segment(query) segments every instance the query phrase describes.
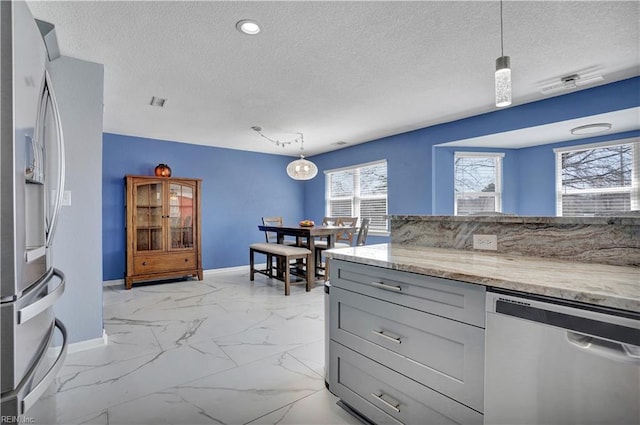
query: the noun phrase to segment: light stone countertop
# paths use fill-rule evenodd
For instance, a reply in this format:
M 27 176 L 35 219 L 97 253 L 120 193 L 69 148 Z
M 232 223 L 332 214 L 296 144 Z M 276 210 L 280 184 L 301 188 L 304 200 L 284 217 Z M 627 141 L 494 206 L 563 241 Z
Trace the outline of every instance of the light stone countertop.
M 640 211 L 630 211 L 616 215 L 609 215 L 586 217 L 527 216 L 522 216 L 506 214 L 494 215 L 489 214 L 483 215 L 446 216 L 428 215 L 391 215 L 387 216 L 391 221 L 395 220 L 400 221 L 450 222 L 481 223 L 527 224 L 542 224 L 575 225 L 585 224 L 606 225 L 614 224 L 625 225 L 640 225 Z
M 536 257 L 509 255 L 463 250 L 406 246 L 391 244 L 380 244 L 349 248 L 340 248 L 324 251 L 332 258 L 390 269 L 410 272 L 512 290 L 621 309 L 640 313 L 640 268 L 634 267 L 575 262 Z

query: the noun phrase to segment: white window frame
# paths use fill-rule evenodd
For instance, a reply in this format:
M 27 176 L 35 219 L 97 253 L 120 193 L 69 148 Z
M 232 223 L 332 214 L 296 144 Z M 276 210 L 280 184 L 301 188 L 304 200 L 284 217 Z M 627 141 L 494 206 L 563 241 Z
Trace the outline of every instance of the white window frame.
M 614 140 L 603 142 L 571 146 L 552 149 L 556 157 L 555 175 L 556 185 L 556 216 L 563 216 L 562 197 L 563 193 L 562 178 L 562 154 L 567 152 L 588 150 L 618 145 L 631 144 L 633 153 L 632 178 L 632 183 L 630 188 L 624 187 L 601 188 L 595 189 L 574 189 L 566 191 L 565 194 L 592 193 L 609 193 L 630 192 L 630 206 L 631 210 L 636 210 L 640 209 L 639 201 L 640 155 L 640 138 L 635 137 L 631 138 Z
M 458 200 L 459 196 L 477 196 L 479 197 L 494 196 L 495 202 L 495 212 L 502 212 L 502 179 L 503 175 L 502 170 L 503 165 L 502 164 L 505 153 L 503 152 L 482 152 L 460 151 L 456 151 L 454 154 L 454 215 L 458 216 Z M 466 192 L 463 194 L 458 194 L 455 190 L 455 163 L 458 158 L 463 158 L 466 157 L 475 157 L 490 158 L 494 159 L 496 163 L 495 170 L 495 192 Z
M 388 213 L 388 172 L 387 159 L 358 164 L 324 171 L 325 175 L 325 215 L 330 217 L 330 201 L 351 200 L 351 207 L 354 217 L 360 217 L 360 204 L 362 200 L 383 199 L 385 200 L 387 215 Z M 379 164 L 384 164 L 387 169 L 387 192 L 383 195 L 370 195 L 364 196 L 360 194 L 360 180 L 359 175 L 360 169 Z M 331 174 L 344 171 L 354 171 L 353 196 L 331 197 L 331 184 L 330 182 Z M 385 219 L 385 229 L 375 227 L 370 225 L 368 234 L 379 236 L 390 236 L 388 219 Z

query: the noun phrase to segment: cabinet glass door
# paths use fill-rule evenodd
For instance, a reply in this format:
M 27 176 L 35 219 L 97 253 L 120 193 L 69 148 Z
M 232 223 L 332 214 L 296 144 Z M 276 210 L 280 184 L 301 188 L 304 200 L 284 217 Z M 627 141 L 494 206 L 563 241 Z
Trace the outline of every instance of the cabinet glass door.
M 177 183 L 171 183 L 169 189 L 169 200 L 170 250 L 189 249 L 194 249 L 194 188 L 188 185 Z
M 163 201 L 162 182 L 140 184 L 136 186 L 136 198 L 137 202 L 135 206 L 136 210 L 136 245 L 135 249 L 138 251 L 154 251 L 163 249 L 163 229 L 162 225 L 163 213 Z

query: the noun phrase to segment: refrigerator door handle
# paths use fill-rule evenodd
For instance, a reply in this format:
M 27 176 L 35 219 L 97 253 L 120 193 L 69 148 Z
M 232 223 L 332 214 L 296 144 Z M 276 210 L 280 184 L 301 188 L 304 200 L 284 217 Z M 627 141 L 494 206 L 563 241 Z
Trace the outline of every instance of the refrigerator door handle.
M 44 117 L 46 109 L 46 102 L 48 94 L 46 83 L 46 78 L 43 77 L 41 94 L 36 115 L 36 121 L 34 131 L 34 135 L 31 139 L 31 144 L 30 148 L 33 153 L 33 180 L 37 181 L 41 183 L 44 181 L 44 161 L 45 161 L 43 148 L 44 132 Z
M 56 229 L 64 193 L 66 164 L 65 161 L 65 144 L 59 107 L 51 79 L 49 71 L 45 69 L 45 80 L 51 101 L 52 108 L 56 124 L 56 131 L 58 138 L 58 185 L 53 212 L 46 239 L 46 246 L 50 246 Z
M 53 364 L 49 370 L 39 383 L 22 399 L 22 412 L 28 411 L 40 398 L 47 390 L 54 380 L 62 366 L 66 357 L 68 345 L 68 339 L 66 327 L 64 325 L 57 317 L 55 320 L 55 326 L 61 331 L 63 339 L 61 351 Z
M 17 311 L 17 323 L 22 324 L 44 311 L 55 303 L 60 297 L 63 294 L 65 286 L 65 275 L 59 270 L 54 267 L 52 275 L 60 279 L 60 283 L 44 297 L 33 303 Z

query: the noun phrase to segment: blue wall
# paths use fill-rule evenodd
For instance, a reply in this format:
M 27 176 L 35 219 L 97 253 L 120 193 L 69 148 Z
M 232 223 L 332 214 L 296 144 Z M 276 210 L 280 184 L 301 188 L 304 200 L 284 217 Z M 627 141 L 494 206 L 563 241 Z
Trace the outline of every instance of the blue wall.
M 174 176 L 203 178 L 203 183 L 203 269 L 222 268 L 248 264 L 247 245 L 264 237 L 257 229 L 261 216 L 282 215 L 287 223 L 306 218 L 320 222 L 324 214 L 325 181 L 323 172 L 327 170 L 385 159 L 388 165 L 389 214 L 453 214 L 453 148 L 434 147 L 442 143 L 640 106 L 640 76 L 630 79 L 464 119 L 387 137 L 309 158 L 319 167 L 319 175 L 308 182 L 296 182 L 287 177 L 285 168 L 291 157 L 263 154 L 110 134 L 103 135 L 103 267 L 105 280 L 122 279 L 125 271 L 124 193 L 123 175 L 128 174 L 151 175 L 156 164 L 164 162 L 171 166 Z M 552 148 L 636 136 L 640 133 L 636 131 L 516 150 L 505 150 L 503 211 L 526 215 L 555 215 L 555 162 Z M 389 237 L 369 236 L 367 243 L 387 242 Z
M 433 178 L 433 215 L 452 215 L 454 211 L 454 152 L 459 151 L 488 152 L 501 152 L 505 153 L 503 160 L 503 179 L 502 183 L 503 197 L 503 212 L 521 215 L 538 216 L 552 216 L 556 215 L 555 172 L 555 148 L 589 144 L 640 136 L 640 131 L 620 133 L 518 149 L 471 148 L 453 147 L 434 147 Z
M 552 150 L 556 148 L 603 142 L 610 140 L 617 140 L 640 136 L 640 131 L 628 132 L 606 135 L 565 142 L 544 145 L 516 150 L 518 157 L 518 163 L 516 180 L 519 207 L 517 213 L 521 215 L 529 215 L 554 216 L 556 212 L 555 175 L 555 154 Z
M 387 160 L 388 185 L 388 202 L 390 214 L 431 214 L 431 197 L 422 195 L 431 193 L 431 145 L 420 132 L 410 132 L 389 137 L 372 142 L 313 157 L 313 161 L 320 170 L 318 176 L 306 183 L 304 195 L 305 216 L 320 223 L 325 213 L 325 177 L 323 171 L 327 170 L 385 159 Z M 369 236 L 366 243 L 376 243 L 387 241 L 386 237 Z
M 455 152 L 469 151 L 474 152 L 501 152 L 505 154 L 502 163 L 502 211 L 508 213 L 518 213 L 518 150 L 510 149 L 473 148 L 451 147 L 434 147 L 433 176 L 434 183 L 432 187 L 433 207 L 433 215 L 454 215 L 454 156 Z
M 388 160 L 389 197 L 388 206 L 389 214 L 453 214 L 453 149 L 434 146 L 442 143 L 508 131 L 640 106 L 640 76 L 629 79 L 546 99 L 384 138 L 320 155 L 311 158 L 320 167 L 319 176 L 305 185 L 305 215 L 317 219 L 323 215 L 325 185 L 323 171 L 382 159 Z M 506 150 L 504 169 L 505 187 L 504 211 L 525 215 L 555 215 L 555 161 L 552 149 L 560 145 L 580 144 L 629 137 L 639 134 L 635 132 L 605 136 L 518 150 Z M 389 238 L 370 238 L 371 243 L 385 241 Z
M 272 155 L 164 141 L 104 133 L 103 138 L 103 266 L 104 280 L 123 279 L 126 270 L 125 231 L 125 190 L 123 177 L 128 174 L 141 175 L 153 175 L 153 170 L 158 163 L 166 163 L 170 165 L 174 177 L 202 178 L 202 257 L 204 270 L 248 264 L 248 244 L 264 240 L 264 235 L 257 228 L 262 216 L 283 216 L 286 222 L 297 222 L 303 215 L 303 184 L 288 177 L 284 168 L 293 158 L 279 155 Z

